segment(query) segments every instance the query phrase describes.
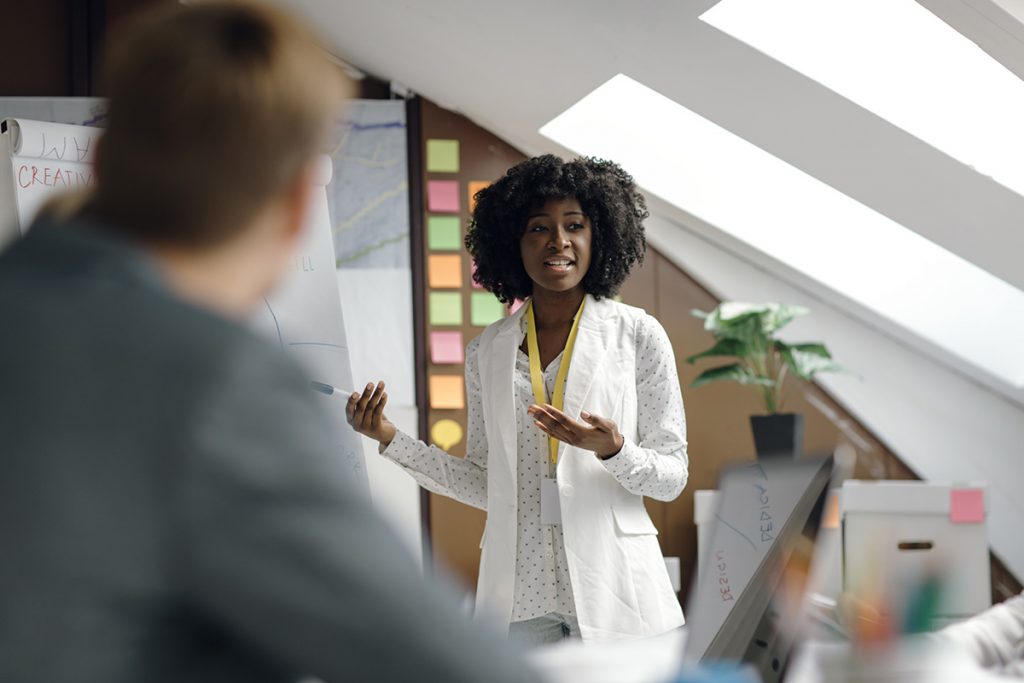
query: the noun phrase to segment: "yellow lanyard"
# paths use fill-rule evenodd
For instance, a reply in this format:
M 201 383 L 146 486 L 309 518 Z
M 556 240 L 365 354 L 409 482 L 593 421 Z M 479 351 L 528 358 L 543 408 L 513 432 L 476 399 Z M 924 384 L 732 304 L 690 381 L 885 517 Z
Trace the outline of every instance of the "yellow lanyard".
M 542 405 L 547 402 L 547 398 L 541 366 L 535 319 L 531 301 L 527 306 L 526 314 L 528 325 L 527 338 L 531 377 L 535 404 Z M 563 353 L 556 379 L 551 405 L 561 412 L 564 402 L 564 387 L 569 368 L 585 300 L 585 297 L 575 316 Z M 551 462 L 556 464 L 558 453 L 558 439 L 549 436 L 549 446 Z

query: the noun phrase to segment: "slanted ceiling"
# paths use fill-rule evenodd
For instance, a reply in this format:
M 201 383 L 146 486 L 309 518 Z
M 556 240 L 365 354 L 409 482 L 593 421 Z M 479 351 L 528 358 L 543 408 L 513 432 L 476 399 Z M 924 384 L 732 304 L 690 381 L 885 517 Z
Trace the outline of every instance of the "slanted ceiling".
M 604 0 L 517 1 L 405 0 L 276 0 L 306 15 L 324 32 L 341 59 L 379 78 L 393 81 L 471 119 L 526 152 L 571 154 L 538 133 L 541 127 L 616 74 L 623 73 L 1017 287 L 1024 289 L 1024 198 L 795 71 L 698 20 L 715 1 L 654 0 L 632 3 Z M 860 376 L 826 380 L 827 388 L 925 479 L 985 479 L 992 485 L 990 530 L 994 549 L 1019 576 L 1024 574 L 1024 549 L 1018 542 L 1024 504 L 1015 493 L 1024 478 L 1024 391 L 990 380 L 907 331 L 746 246 L 680 208 L 652 199 L 651 237 L 661 251 L 723 298 L 779 299 L 810 304 L 817 319 L 800 332 L 819 333 Z M 921 4 L 968 37 L 1019 76 L 1024 70 L 1024 43 L 1019 0 L 919 0 Z

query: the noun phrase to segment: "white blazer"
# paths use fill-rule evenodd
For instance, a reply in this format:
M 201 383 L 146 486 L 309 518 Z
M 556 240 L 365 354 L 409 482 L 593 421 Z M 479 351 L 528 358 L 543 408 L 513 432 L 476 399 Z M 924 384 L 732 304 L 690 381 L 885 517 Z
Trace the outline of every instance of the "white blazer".
M 681 399 L 671 346 L 661 326 L 641 309 L 587 296 L 565 388 L 564 412 L 579 421 L 581 409 L 615 421 L 626 442 L 620 454 L 603 462 L 594 453 L 560 443 L 557 473 L 566 556 L 581 634 L 586 641 L 641 637 L 665 632 L 684 624 L 683 614 L 668 577 L 654 525 L 645 510 L 641 493 L 656 483 L 659 491 L 671 490 L 664 499 L 676 498 L 685 484 L 688 465 Z M 477 590 L 477 610 L 508 625 L 513 609 L 515 581 L 517 518 L 517 467 L 516 410 L 513 387 L 517 354 L 522 338 L 520 322 L 525 307 L 483 331 L 476 353 L 488 450 L 486 473 L 487 518 Z M 655 331 L 653 351 L 665 376 L 637 378 L 636 327 L 641 318 Z M 668 402 L 679 415 L 666 415 L 665 401 L 643 401 L 643 381 L 660 383 L 660 394 L 668 387 L 679 400 Z M 640 409 L 649 413 L 643 422 L 648 433 L 640 434 Z

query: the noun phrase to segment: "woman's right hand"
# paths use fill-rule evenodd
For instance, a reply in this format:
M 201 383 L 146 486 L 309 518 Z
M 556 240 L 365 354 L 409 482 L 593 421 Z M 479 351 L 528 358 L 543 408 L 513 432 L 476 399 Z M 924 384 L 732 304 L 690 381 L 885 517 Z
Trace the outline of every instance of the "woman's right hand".
M 355 431 L 379 442 L 383 448 L 387 447 L 393 439 L 397 431 L 395 425 L 389 421 L 383 413 L 387 400 L 384 382 L 378 382 L 376 386 L 372 383 L 367 384 L 362 394 L 354 393 L 349 397 L 346 407 L 346 418 Z

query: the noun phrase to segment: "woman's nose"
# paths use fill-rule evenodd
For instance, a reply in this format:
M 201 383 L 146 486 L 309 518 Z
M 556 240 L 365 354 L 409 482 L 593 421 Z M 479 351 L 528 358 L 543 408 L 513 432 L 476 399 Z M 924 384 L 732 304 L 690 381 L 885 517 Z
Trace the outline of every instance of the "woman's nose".
M 564 230 L 560 228 L 556 228 L 551 234 L 551 239 L 548 245 L 558 249 L 560 249 L 569 245 L 568 233 Z

